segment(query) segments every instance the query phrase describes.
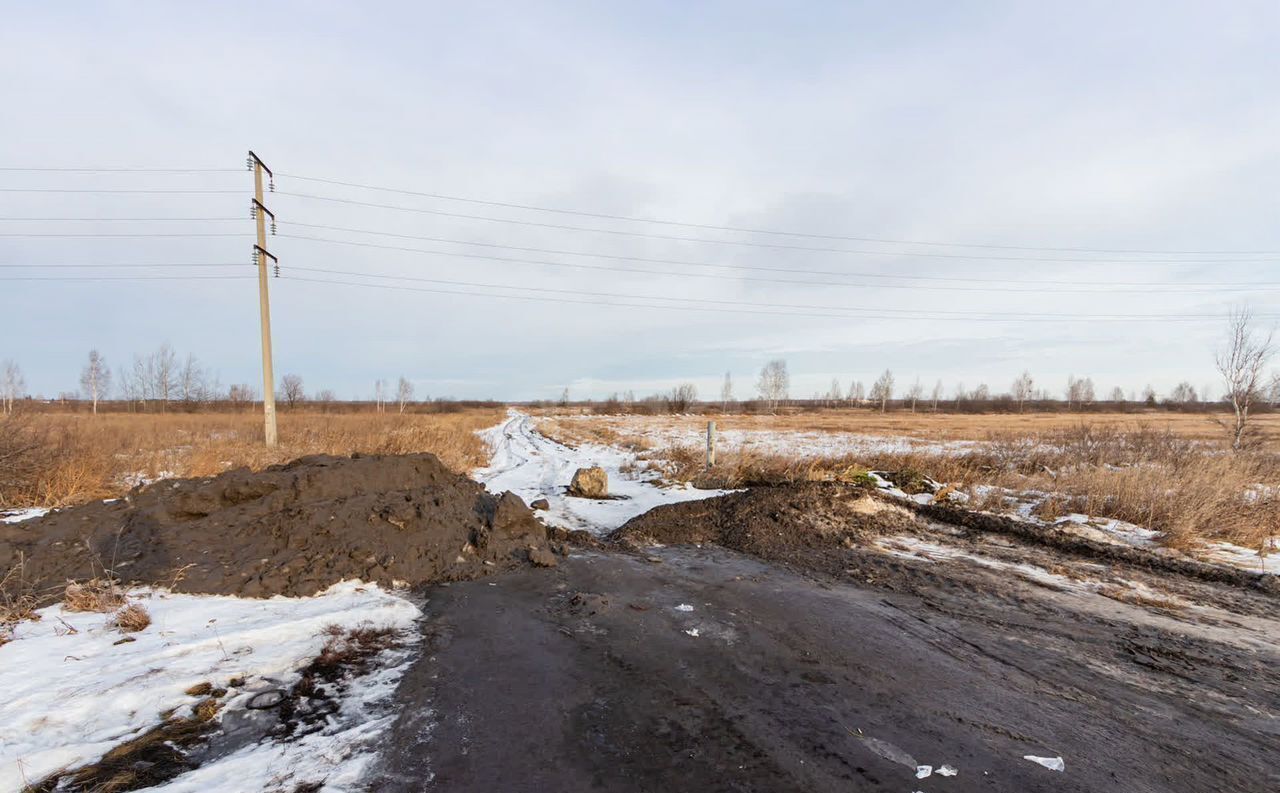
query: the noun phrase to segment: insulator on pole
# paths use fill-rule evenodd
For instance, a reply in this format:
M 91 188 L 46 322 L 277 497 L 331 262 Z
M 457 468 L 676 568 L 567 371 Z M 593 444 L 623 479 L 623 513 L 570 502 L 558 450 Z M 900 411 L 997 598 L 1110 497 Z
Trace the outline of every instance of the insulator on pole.
M 274 237 L 277 232 L 277 223 L 273 220 L 271 224 L 271 233 Z

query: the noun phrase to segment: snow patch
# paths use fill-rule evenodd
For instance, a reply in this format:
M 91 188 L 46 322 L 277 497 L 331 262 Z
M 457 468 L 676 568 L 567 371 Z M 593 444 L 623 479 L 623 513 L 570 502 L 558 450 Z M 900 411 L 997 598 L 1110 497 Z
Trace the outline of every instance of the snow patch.
M 67 612 L 59 605 L 40 610 L 40 619 L 15 625 L 12 640 L 0 649 L 0 791 L 16 791 L 56 771 L 92 763 L 114 747 L 159 724 L 162 712 L 194 705 L 198 699 L 183 692 L 203 681 L 224 687 L 231 678 L 269 679 L 282 688 L 291 685 L 300 669 L 324 646 L 328 625 L 348 629 L 366 625 L 405 630 L 421 613 L 410 601 L 372 585 L 344 581 L 313 597 L 256 599 L 170 593 L 163 590 L 134 590 L 129 595 L 147 609 L 153 621 L 147 629 L 129 635 L 135 641 L 117 644 L 122 634 L 107 626 L 109 614 Z M 340 711 L 325 729 L 292 743 L 266 742 L 251 746 L 182 775 L 157 789 L 215 792 L 265 789 L 283 774 L 300 782 L 326 780 L 332 787 L 357 778 L 371 758 L 375 737 L 389 726 L 391 717 L 374 713 L 369 707 L 390 695 L 407 665 L 407 658 L 400 657 L 401 665 L 372 672 L 340 703 Z M 251 693 L 236 691 L 228 699 L 227 711 L 243 707 Z
M 619 527 L 630 519 L 661 505 L 710 498 L 730 491 L 701 490 L 690 487 L 664 487 L 654 482 L 659 477 L 640 463 L 634 453 L 610 446 L 587 444 L 573 449 L 537 433 L 530 416 L 512 410 L 502 424 L 480 433 L 493 451 L 489 467 L 473 471 L 473 477 L 495 495 L 510 490 L 528 503 L 542 497 L 548 501 L 549 508 L 538 513 L 548 524 L 567 529 L 584 529 L 595 534 L 604 534 Z M 588 499 L 567 496 L 566 489 L 576 469 L 593 466 L 603 467 L 609 478 L 610 499 Z

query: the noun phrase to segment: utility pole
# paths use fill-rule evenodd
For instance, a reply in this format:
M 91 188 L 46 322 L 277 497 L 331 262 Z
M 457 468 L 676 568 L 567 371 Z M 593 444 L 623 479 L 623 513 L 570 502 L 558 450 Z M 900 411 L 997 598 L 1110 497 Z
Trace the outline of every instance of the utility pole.
M 267 259 L 271 259 L 275 275 L 279 275 L 278 259 L 267 250 L 266 222 L 268 215 L 271 219 L 271 231 L 275 232 L 275 216 L 263 203 L 263 173 L 265 172 L 270 180 L 271 189 L 274 190 L 273 174 L 253 151 L 249 151 L 247 163 L 254 173 L 254 196 L 251 207 L 251 215 L 255 218 L 257 241 L 254 247 L 254 260 L 258 266 L 261 328 L 263 388 L 264 428 L 265 443 L 268 448 L 277 446 L 277 434 L 268 285 Z

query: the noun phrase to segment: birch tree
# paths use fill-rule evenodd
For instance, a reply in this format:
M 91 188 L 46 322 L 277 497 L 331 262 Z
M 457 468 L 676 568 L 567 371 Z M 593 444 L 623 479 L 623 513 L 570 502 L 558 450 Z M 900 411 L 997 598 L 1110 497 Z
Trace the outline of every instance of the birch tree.
M 1229 319 L 1226 343 L 1215 355 L 1215 365 L 1223 381 L 1226 399 L 1234 411 L 1234 424 L 1229 428 L 1233 450 L 1239 450 L 1243 447 L 1249 428 L 1250 412 L 1256 402 L 1263 398 L 1262 385 L 1263 371 L 1273 354 L 1273 330 L 1260 337 L 1253 327 L 1251 312 L 1245 307 L 1232 312 Z
M 894 386 L 894 377 L 890 369 L 886 369 L 875 382 L 872 386 L 869 395 L 872 402 L 874 403 L 878 402 L 882 413 L 887 411 L 887 402 L 892 398 Z
M 761 399 L 767 403 L 771 412 L 775 412 L 778 402 L 787 398 L 789 390 L 789 375 L 785 359 L 775 359 L 768 362 L 761 370 L 757 386 Z
M 917 403 L 922 397 L 924 392 L 923 387 L 918 378 L 909 388 L 906 395 L 911 405 L 911 412 L 916 413 Z
M 722 403 L 722 412 L 727 412 L 729 403 L 733 400 L 733 386 L 731 372 L 726 371 L 722 385 L 720 394 Z
M 88 355 L 88 361 L 81 374 L 80 381 L 84 394 L 90 399 L 92 407 L 92 414 L 97 415 L 99 401 L 107 396 L 110 388 L 111 378 L 111 372 L 104 358 L 97 349 L 92 349 Z
M 1025 403 L 1031 397 L 1034 392 L 1034 381 L 1029 371 L 1024 370 L 1022 374 L 1018 376 L 1013 383 L 1011 390 L 1011 394 L 1013 398 L 1018 404 L 1019 412 L 1023 412 Z
M 407 405 L 413 400 L 414 392 L 414 387 L 412 383 L 404 377 L 402 375 L 399 379 L 397 389 L 397 400 L 399 413 L 403 414 Z
M 5 360 L 3 367 L 3 374 L 0 380 L 0 398 L 2 398 L 4 411 L 7 415 L 13 413 L 15 400 L 21 396 L 25 388 L 25 380 L 19 367 L 13 360 Z

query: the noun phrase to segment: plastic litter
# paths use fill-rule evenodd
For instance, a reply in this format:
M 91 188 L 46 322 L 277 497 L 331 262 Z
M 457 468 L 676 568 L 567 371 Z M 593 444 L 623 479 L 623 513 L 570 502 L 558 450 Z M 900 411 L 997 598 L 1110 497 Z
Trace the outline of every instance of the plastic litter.
M 1061 772 L 1065 772 L 1065 763 L 1062 757 L 1041 757 L 1030 755 L 1025 755 L 1024 759 L 1037 763 L 1048 769 Z

